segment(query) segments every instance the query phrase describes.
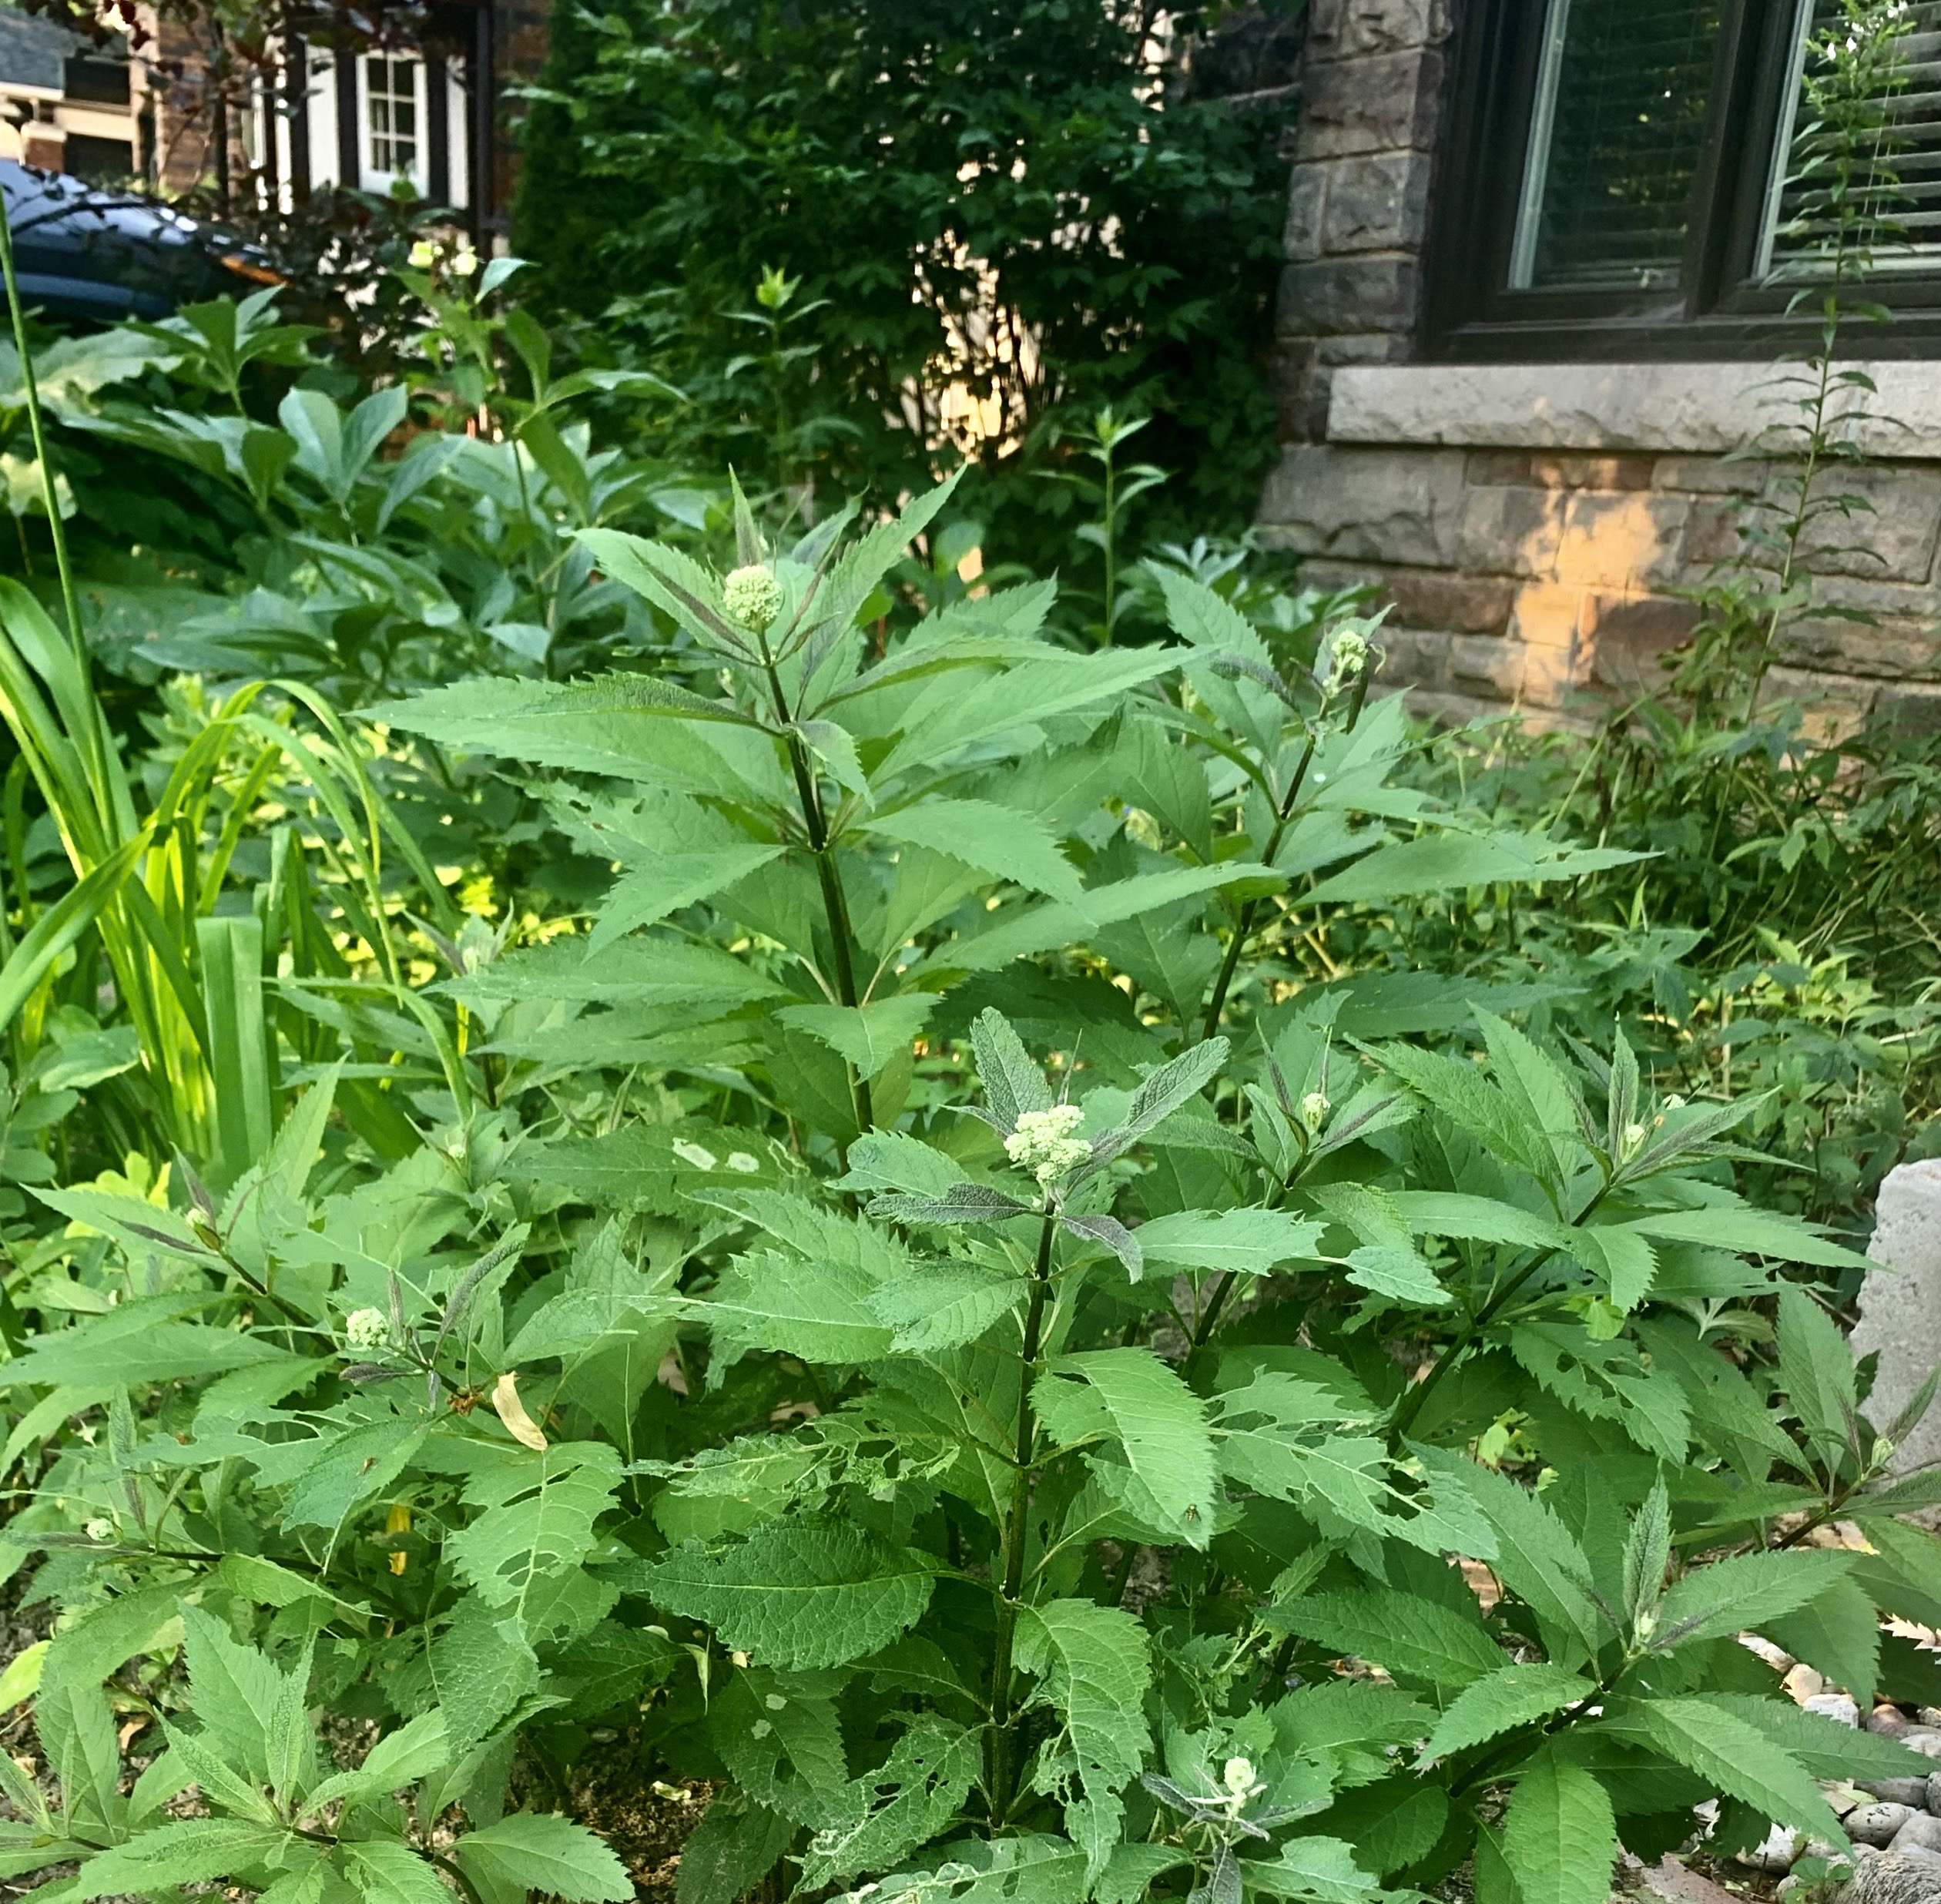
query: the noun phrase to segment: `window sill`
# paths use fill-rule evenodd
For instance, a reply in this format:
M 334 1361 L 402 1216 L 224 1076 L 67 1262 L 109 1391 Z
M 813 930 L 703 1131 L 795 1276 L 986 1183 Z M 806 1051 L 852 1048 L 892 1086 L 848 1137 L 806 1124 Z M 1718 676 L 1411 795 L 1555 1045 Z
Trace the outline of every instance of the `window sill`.
M 1330 442 L 1574 451 L 1723 454 L 1743 445 L 1758 430 L 1792 421 L 1798 413 L 1786 406 L 1793 391 L 1775 385 L 1775 376 L 1802 369 L 1765 364 L 1650 362 L 1621 364 L 1461 364 L 1344 367 L 1333 373 L 1327 433 Z M 1941 461 L 1941 360 L 1842 362 L 1841 371 L 1864 370 L 1879 389 L 1866 403 L 1877 420 L 1860 423 L 1854 435 L 1867 455 L 1896 461 Z

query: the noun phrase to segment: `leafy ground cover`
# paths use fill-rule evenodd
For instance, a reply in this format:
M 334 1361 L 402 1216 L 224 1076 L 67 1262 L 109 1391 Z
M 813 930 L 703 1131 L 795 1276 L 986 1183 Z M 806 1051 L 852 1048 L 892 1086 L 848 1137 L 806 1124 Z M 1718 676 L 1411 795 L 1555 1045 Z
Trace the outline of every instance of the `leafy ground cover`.
M 1857 1703 L 1941 1704 L 1934 1651 L 1941 1482 L 1887 1470 L 1912 1418 L 1882 1420 L 1834 1319 L 1861 1271 L 1866 1196 L 1932 1108 L 1926 965 L 1886 909 L 1933 868 L 1929 757 L 1881 737 L 1839 753 L 1665 702 L 1587 742 L 1425 734 L 1380 683 L 1379 626 L 1354 599 L 1299 592 L 1237 550 L 1119 547 L 1118 426 L 1101 427 L 1084 582 L 967 567 L 984 538 L 954 484 L 814 522 L 599 440 L 599 402 L 673 401 L 642 374 L 556 370 L 545 332 L 505 302 L 508 270 L 434 247 L 413 267 L 424 368 L 396 386 L 353 387 L 263 300 L 49 349 L 39 360 L 72 498 L 75 637 L 42 516 L 21 505 L 22 575 L 0 585 L 0 697 L 16 749 L 5 789 L 5 1576 L 47 1638 L 9 1667 L 0 1699 L 32 1700 L 31 1762 L 0 1755 L 6 1872 L 56 1901 L 233 1885 L 286 1904 L 623 1899 L 675 1854 L 658 1821 L 682 1815 L 679 1897 L 1374 1900 L 1464 1883 L 1487 1904 L 1600 1904 L 1619 1848 L 1652 1858 L 1707 1829 L 1721 1858 L 1791 1828 L 1825 1879 L 1855 1853 L 1826 1785 L 1924 1775 L 1922 1752 L 1795 1705 L 1773 1660 L 1802 1661 Z

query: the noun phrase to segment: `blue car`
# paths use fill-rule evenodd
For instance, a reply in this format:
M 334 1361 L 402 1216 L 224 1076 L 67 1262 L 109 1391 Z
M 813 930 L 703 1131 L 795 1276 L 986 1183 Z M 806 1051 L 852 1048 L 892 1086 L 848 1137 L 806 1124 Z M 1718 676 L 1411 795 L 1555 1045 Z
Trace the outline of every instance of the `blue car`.
M 20 293 L 25 306 L 59 323 L 110 323 L 129 317 L 153 320 L 167 316 L 183 305 L 281 281 L 257 250 L 221 230 L 132 193 L 92 187 L 69 175 L 39 173 L 12 160 L 0 160 L 0 190 L 12 237 Z

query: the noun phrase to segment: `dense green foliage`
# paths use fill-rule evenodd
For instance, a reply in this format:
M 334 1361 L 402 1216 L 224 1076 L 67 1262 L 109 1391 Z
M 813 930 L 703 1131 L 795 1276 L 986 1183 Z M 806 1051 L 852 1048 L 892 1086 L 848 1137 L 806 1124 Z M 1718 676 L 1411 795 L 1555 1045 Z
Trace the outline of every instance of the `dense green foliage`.
M 652 420 L 652 442 L 704 468 L 732 464 L 752 487 L 806 483 L 892 498 L 926 488 L 940 454 L 969 454 L 977 478 L 964 496 L 1001 557 L 1048 569 L 1063 555 L 1064 498 L 1041 474 L 1058 465 L 1058 437 L 1108 406 L 1155 418 L 1141 452 L 1176 474 L 1158 518 L 1180 535 L 1244 528 L 1275 448 L 1268 355 L 1286 179 L 1274 113 L 1192 96 L 1180 85 L 1180 53 L 1222 10 L 999 0 L 704 0 L 699 5 L 559 10 L 546 85 L 528 121 L 517 245 L 536 260 L 555 309 L 598 323 L 588 348 L 652 365 L 689 399 Z
M 947 519 L 947 487 L 871 525 L 840 518 L 776 548 L 742 504 L 720 561 L 608 528 L 570 535 L 659 643 L 631 672 L 470 678 L 367 709 L 358 739 L 320 698 L 250 685 L 203 716 L 163 786 L 127 766 L 60 634 L 18 588 L 5 598 L 5 712 L 88 898 L 9 960 L 17 1183 L 5 1389 L 33 1490 L 0 1550 L 65 1616 L 36 1668 L 43 1788 L 4 1762 L 12 1872 L 80 1861 L 44 1896 L 153 1895 L 212 1878 L 297 1900 L 626 1897 L 625 1872 L 585 1829 L 507 1795 L 617 1731 L 639 1772 L 719 1782 L 680 1871 L 688 1904 L 729 1904 L 777 1867 L 803 1897 L 1374 1900 L 1470 1865 L 1490 1904 L 1599 1904 L 1619 1845 L 1655 1855 L 1720 1799 L 1715 1849 L 1756 1841 L 1774 1819 L 1844 1846 L 1815 1778 L 1923 1772 L 1915 1754 L 1798 1709 L 1736 1634 L 1757 1630 L 1856 1693 L 1927 1696 L 1933 1669 L 1880 1618 L 1940 1619 L 1941 1543 L 1905 1519 L 1941 1485 L 1883 1471 L 1892 1442 L 1810 1279 L 1858 1266 L 1843 1246 L 1741 1195 L 1748 1098 L 1664 1095 L 1618 1031 L 1570 1048 L 1507 1021 L 1528 1000 L 1423 970 L 1304 983 L 1295 948 L 1379 934 L 1465 890 L 1520 898 L 1639 864 L 1424 792 L 1401 702 L 1369 697 L 1371 625 L 1312 596 L 1252 616 L 1180 568 L 1155 572 L 1168 639 L 1090 651 L 1047 639 L 1051 582 L 970 594 L 893 585 L 907 545 Z M 605 871 L 577 920 L 461 920 L 433 864 L 440 838 L 494 801 L 547 853 Z M 80 1179 L 54 1143 L 96 1089 L 151 1094 L 169 1064 L 187 1080 L 173 1162 Z M 119 1033 L 64 986 L 63 952 L 145 976 L 169 1007 Z M 116 1706 L 156 1719 L 155 1756 L 122 1790 Z M 334 1764 L 316 1709 L 373 1730 L 367 1756 Z M 367 460 L 344 479 L 347 518 L 397 480 Z M 1866 1530 L 1866 1554 L 1807 1540 L 1835 1517 Z

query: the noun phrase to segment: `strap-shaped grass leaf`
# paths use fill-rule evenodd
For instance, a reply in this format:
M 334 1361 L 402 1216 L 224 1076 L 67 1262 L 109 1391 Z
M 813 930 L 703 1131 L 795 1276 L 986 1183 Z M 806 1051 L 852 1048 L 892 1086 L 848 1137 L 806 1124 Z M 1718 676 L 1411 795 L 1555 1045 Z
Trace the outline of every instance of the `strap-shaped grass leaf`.
M 1493 1673 L 1506 1664 L 1505 1656 L 1482 1629 L 1443 1605 L 1396 1591 L 1385 1589 L 1312 1594 L 1273 1609 L 1268 1617 L 1276 1627 L 1306 1637 L 1338 1652 L 1383 1666 L 1396 1678 L 1456 1691 Z
M 1561 1666 L 1534 1662 L 1525 1664 L 1508 1664 L 1464 1688 L 1448 1707 L 1430 1736 L 1426 1749 L 1430 1758 L 1440 1758 L 1480 1744 L 1591 1697 L 1597 1691 L 1592 1682 Z
M 1522 1904 L 1601 1904 L 1610 1891 L 1612 1867 L 1619 1849 L 1611 1798 L 1594 1776 L 1551 1748 L 1545 1748 L 1519 1778 L 1507 1811 L 1500 1844 Z
M 1050 829 L 1035 816 L 981 799 L 934 799 L 868 820 L 867 830 L 883 838 L 918 845 L 956 858 L 986 873 L 1071 903 L 1081 903 L 1083 892 L 1076 869 L 1061 851 Z
M 1033 1387 L 1034 1402 L 1051 1432 L 1060 1440 L 1078 1440 L 1091 1426 L 1091 1409 L 1067 1402 L 1095 1403 L 1104 1425 L 1179 1539 L 1197 1549 L 1205 1548 L 1212 1534 L 1217 1488 L 1215 1461 L 1202 1403 L 1175 1372 L 1148 1349 L 1128 1347 L 1061 1356 Z M 1074 1395 L 1073 1377 L 1084 1386 L 1083 1393 Z
M 1735 1711 L 1711 1698 L 1704 1697 L 1614 1701 L 1600 1729 L 1646 1746 L 1701 1775 L 1722 1794 L 1742 1799 L 1763 1816 L 1785 1823 L 1844 1850 L 1849 1842 L 1810 1773 L 1800 1762 Z
M 662 1607 L 713 1626 L 726 1646 L 779 1668 L 803 1670 L 841 1664 L 881 1648 L 912 1625 L 929 1604 L 934 1564 L 920 1553 L 891 1545 L 850 1524 L 795 1520 L 766 1524 L 736 1545 L 710 1550 L 692 1541 L 672 1550 L 645 1570 L 645 1590 Z

